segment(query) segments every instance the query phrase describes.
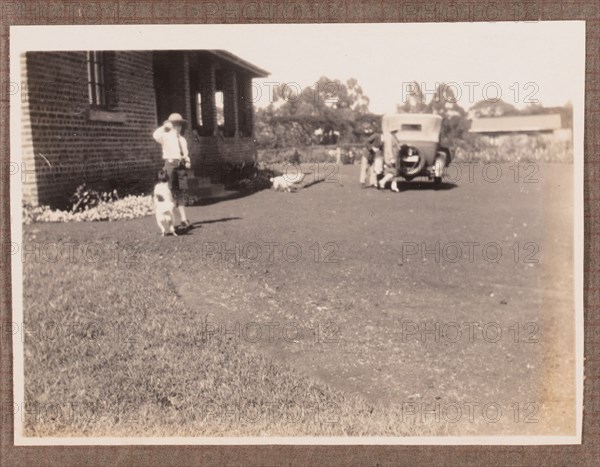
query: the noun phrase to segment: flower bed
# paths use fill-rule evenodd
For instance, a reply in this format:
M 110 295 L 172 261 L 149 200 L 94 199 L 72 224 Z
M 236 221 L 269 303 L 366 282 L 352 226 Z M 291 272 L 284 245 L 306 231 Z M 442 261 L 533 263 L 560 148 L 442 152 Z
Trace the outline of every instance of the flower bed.
M 111 221 L 131 219 L 145 216 L 153 213 L 154 209 L 152 196 L 148 195 L 132 196 L 134 195 L 111 201 L 101 201 L 93 207 L 89 207 L 79 212 L 54 210 L 47 206 L 23 206 L 23 223 L 28 224 L 35 222 L 71 222 L 94 221 Z

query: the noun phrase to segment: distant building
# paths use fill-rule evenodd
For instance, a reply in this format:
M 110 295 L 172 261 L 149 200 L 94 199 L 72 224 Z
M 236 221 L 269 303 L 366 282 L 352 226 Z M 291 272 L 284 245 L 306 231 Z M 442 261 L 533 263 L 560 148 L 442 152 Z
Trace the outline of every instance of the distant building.
M 62 204 L 82 182 L 126 180 L 124 183 L 152 183 L 162 162 L 160 146 L 153 141 L 152 132 L 173 112 L 179 112 L 190 122 L 186 134 L 193 166 L 197 176 L 218 184 L 221 177 L 220 167 L 227 163 L 254 162 L 256 154 L 253 137 L 252 78 L 268 76 L 268 72 L 228 52 L 221 50 L 182 50 L 178 51 L 126 51 L 28 52 L 22 56 L 22 159 L 24 164 L 23 201 L 35 204 Z
M 541 114 L 539 115 L 510 116 L 498 117 L 476 118 L 472 119 L 470 132 L 479 135 L 485 140 L 491 144 L 498 145 L 504 140 L 517 137 L 530 136 L 540 137 L 551 140 L 564 141 L 570 141 L 572 133 L 571 128 L 563 128 L 560 114 Z

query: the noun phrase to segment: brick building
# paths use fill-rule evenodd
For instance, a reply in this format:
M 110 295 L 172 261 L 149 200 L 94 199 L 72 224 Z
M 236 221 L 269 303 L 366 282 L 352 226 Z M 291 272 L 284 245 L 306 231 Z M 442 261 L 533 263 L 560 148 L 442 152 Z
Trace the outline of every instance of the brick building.
M 24 203 L 62 205 L 82 182 L 109 189 L 151 185 L 162 162 L 160 148 L 152 138 L 152 133 L 173 111 L 182 114 L 190 123 L 185 133 L 195 175 L 205 182 L 216 184 L 221 182 L 224 163 L 254 162 L 256 155 L 253 132 L 252 78 L 269 76 L 267 72 L 226 51 L 216 50 L 184 50 L 180 51 L 130 51 L 28 52 L 22 56 L 22 135 L 23 193 Z

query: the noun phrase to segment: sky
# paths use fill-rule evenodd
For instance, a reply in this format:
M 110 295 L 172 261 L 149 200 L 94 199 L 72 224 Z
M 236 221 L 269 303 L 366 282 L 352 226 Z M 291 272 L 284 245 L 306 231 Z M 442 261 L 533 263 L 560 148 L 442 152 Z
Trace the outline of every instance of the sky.
M 536 100 L 546 106 L 563 105 L 574 98 L 580 84 L 576 73 L 584 46 L 580 30 L 575 23 L 546 23 L 391 24 L 359 25 L 309 25 L 263 26 L 259 34 L 245 33 L 243 42 L 231 44 L 230 51 L 271 72 L 269 79 L 256 80 L 255 95 L 257 107 L 268 104 L 268 82 L 298 83 L 301 88 L 312 85 L 321 76 L 344 81 L 352 77 L 356 78 L 371 102 L 370 110 L 376 113 L 394 112 L 397 104 L 404 102 L 412 90 L 410 83 L 415 80 L 431 99 L 438 82 L 450 83 L 461 105 L 467 109 L 479 100 L 500 98 L 520 108 Z
M 225 49 L 270 72 L 269 78 L 255 80 L 255 106 L 269 105 L 271 83 L 287 83 L 294 89 L 313 85 L 321 76 L 344 81 L 351 77 L 356 78 L 370 100 L 370 111 L 377 113 L 394 112 L 397 104 L 404 102 L 411 91 L 410 83 L 416 80 L 431 98 L 438 82 L 450 83 L 460 105 L 467 109 L 479 100 L 501 98 L 519 108 L 536 101 L 546 106 L 564 105 L 568 101 L 582 100 L 585 52 L 585 22 L 569 22 L 489 23 L 390 23 L 383 24 L 215 25 L 62 26 L 11 27 L 11 52 L 18 53 L 27 50 Z

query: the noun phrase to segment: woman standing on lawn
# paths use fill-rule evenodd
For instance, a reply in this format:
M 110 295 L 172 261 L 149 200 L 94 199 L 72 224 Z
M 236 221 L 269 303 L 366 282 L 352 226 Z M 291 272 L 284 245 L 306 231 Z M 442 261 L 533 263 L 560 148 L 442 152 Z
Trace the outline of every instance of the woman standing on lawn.
M 191 162 L 189 156 L 187 142 L 182 133 L 187 122 L 179 113 L 172 113 L 164 123 L 163 125 L 154 131 L 153 136 L 154 140 L 162 146 L 162 156 L 164 160 L 164 169 L 169 177 L 169 186 L 172 192 L 181 217 L 181 227 L 187 227 L 190 225 L 186 217 L 183 194 L 179 187 L 179 183 L 177 170 L 184 164 L 187 169 L 191 168 Z

